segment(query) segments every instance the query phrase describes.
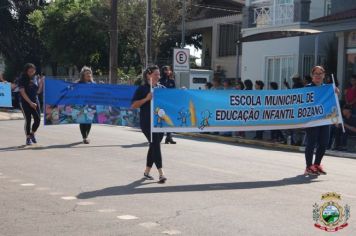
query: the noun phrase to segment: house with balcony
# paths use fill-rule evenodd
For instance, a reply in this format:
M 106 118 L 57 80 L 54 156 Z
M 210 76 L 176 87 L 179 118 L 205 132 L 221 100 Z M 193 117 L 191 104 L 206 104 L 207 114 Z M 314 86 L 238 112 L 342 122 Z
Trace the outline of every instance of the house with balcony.
M 242 11 L 245 1 L 241 0 L 203 0 L 191 7 L 198 8 L 197 14 L 192 19 L 186 23 L 186 29 L 189 34 L 198 34 L 202 35 L 202 68 L 207 69 L 216 70 L 218 67 L 222 69 L 226 78 L 235 78 L 240 76 L 237 75 L 239 64 L 240 64 L 238 59 L 241 57 L 241 50 L 238 50 L 236 42 L 239 40 L 241 29 L 242 19 Z M 236 57 L 238 53 L 240 56 Z
M 311 20 L 311 24 L 314 28 L 323 32 L 333 32 L 337 38 L 337 77 L 341 83 L 342 92 L 347 86 L 351 75 L 356 74 L 356 1 L 352 0 L 331 0 L 330 9 L 330 14 L 326 16 L 319 18 Z
M 291 82 L 291 78 L 295 73 L 301 76 L 309 74 L 312 67 L 317 64 L 326 64 L 326 58 L 328 45 L 332 42 L 335 36 L 331 33 L 325 33 L 321 34 L 311 26 L 310 21 L 330 14 L 331 6 L 331 0 L 246 0 L 243 12 L 242 37 L 240 41 L 242 45 L 242 53 L 241 76 L 243 80 L 250 79 L 253 81 L 260 80 L 264 81 L 268 88 L 269 82 L 277 82 L 280 88 L 284 88 L 284 80 Z

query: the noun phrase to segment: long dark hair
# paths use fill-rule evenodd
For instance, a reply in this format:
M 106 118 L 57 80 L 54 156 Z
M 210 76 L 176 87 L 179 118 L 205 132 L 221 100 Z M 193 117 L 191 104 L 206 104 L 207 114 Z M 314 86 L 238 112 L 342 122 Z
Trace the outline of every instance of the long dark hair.
M 143 75 L 143 83 L 146 84 L 148 83 L 148 79 L 147 76 L 151 74 L 156 70 L 159 70 L 159 67 L 156 65 L 151 65 L 149 66 L 144 70 Z

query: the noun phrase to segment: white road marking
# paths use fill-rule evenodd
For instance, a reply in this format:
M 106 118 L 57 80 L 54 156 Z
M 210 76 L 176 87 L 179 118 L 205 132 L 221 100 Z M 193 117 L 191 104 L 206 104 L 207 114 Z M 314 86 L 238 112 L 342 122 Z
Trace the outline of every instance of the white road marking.
M 60 198 L 63 200 L 74 200 L 78 199 L 74 196 L 65 196 Z
M 143 222 L 145 223 L 140 223 L 139 225 L 146 228 L 153 228 L 161 225 L 155 222 Z
M 176 235 L 181 234 L 181 232 L 177 230 L 165 230 L 167 231 L 163 231 L 162 234 L 172 235 Z
M 28 187 L 35 186 L 35 184 L 31 183 L 24 183 L 19 185 L 22 185 L 20 186 Z
M 53 196 L 63 195 L 63 193 L 59 192 L 50 192 L 49 194 Z
M 83 206 L 95 205 L 95 203 L 93 202 L 79 202 L 75 204 Z
M 98 212 L 103 213 L 112 213 L 117 211 L 114 209 L 99 209 Z
M 39 187 L 34 190 L 36 190 L 41 191 L 45 191 L 50 189 L 46 187 Z
M 138 219 L 138 217 L 131 215 L 120 215 L 122 216 L 117 216 L 118 219 L 125 220 L 133 220 Z

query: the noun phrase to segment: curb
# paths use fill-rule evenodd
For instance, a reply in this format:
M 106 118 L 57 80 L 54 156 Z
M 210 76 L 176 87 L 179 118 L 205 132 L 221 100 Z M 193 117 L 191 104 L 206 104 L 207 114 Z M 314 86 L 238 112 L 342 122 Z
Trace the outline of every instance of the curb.
M 210 140 L 215 141 L 223 142 L 227 143 L 244 144 L 251 146 L 267 147 L 268 148 L 289 151 L 304 153 L 305 147 L 284 144 L 267 142 L 267 141 L 254 140 L 242 138 L 232 137 L 226 137 L 215 135 L 206 134 L 198 133 L 177 133 L 177 135 L 196 138 L 201 138 Z M 327 150 L 326 155 L 345 158 L 356 159 L 356 154 L 354 153 L 335 151 Z

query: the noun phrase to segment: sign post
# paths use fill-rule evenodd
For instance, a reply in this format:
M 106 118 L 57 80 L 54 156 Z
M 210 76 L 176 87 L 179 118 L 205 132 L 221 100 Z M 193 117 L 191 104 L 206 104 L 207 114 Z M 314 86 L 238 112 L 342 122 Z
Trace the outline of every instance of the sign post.
M 190 68 L 190 50 L 188 49 L 175 48 L 174 50 L 173 63 L 173 69 L 175 72 L 180 71 L 184 71 L 189 72 Z

